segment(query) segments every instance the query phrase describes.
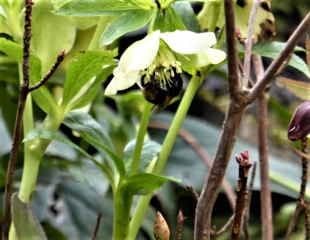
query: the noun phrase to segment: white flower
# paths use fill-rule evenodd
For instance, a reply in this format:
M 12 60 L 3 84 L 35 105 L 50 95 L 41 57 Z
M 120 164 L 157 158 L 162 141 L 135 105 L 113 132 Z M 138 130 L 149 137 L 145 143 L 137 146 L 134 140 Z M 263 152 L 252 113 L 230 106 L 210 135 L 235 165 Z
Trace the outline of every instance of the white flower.
M 210 48 L 216 44 L 216 38 L 213 32 L 196 33 L 189 31 L 182 31 L 178 30 L 173 32 L 165 32 L 155 31 L 128 47 L 121 57 L 117 66 L 113 71 L 114 76 L 105 91 L 105 95 L 112 95 L 117 93 L 117 91 L 126 89 L 132 86 L 136 83 L 140 84 L 140 79 L 143 74 L 145 74 L 145 70 L 149 68 L 153 71 L 158 63 L 167 68 L 172 67 L 180 72 L 180 63 L 175 59 L 170 51 L 165 51 L 165 47 L 162 47 L 161 40 L 173 51 L 179 54 L 188 55 L 196 55 L 197 59 L 196 67 L 202 67 L 211 64 L 217 64 L 223 61 L 227 57 L 224 51 Z M 159 51 L 163 48 L 164 51 Z M 159 57 L 161 59 L 156 61 Z

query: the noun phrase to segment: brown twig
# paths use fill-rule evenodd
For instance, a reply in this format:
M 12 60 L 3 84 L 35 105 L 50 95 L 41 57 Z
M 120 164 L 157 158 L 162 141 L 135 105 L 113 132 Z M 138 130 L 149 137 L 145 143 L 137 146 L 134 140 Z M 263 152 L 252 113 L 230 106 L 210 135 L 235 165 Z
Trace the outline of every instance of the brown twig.
M 19 148 L 21 140 L 22 132 L 22 122 L 25 105 L 28 93 L 29 83 L 29 62 L 30 52 L 31 30 L 32 2 L 31 0 L 25 0 L 25 21 L 24 26 L 23 49 L 23 62 L 22 66 L 23 78 L 20 89 L 14 129 L 13 132 L 13 136 L 11 152 L 10 158 L 8 164 L 6 175 L 5 189 L 4 198 L 4 214 L 3 235 L 3 239 L 7 239 L 8 230 L 11 219 L 10 208 L 11 210 L 11 205 L 10 201 L 12 193 L 13 183 L 13 179 L 15 171 Z
M 184 225 L 185 218 L 183 214 L 182 210 L 179 210 L 177 218 L 177 223 L 175 235 L 175 240 L 182 240 Z
M 102 218 L 102 213 L 98 213 L 95 226 L 93 232 L 91 240 L 92 238 L 92 240 L 96 240 L 100 226 L 100 225 Z
M 249 79 L 250 79 L 251 67 L 251 63 L 252 49 L 253 41 L 254 25 L 257 13 L 258 8 L 260 3 L 260 0 L 255 0 L 252 7 L 249 18 L 248 24 L 248 28 L 247 39 L 245 45 L 245 52 L 243 68 L 243 86 L 246 87 L 247 87 Z
M 250 238 L 248 228 L 250 216 L 250 209 L 252 198 L 253 189 L 254 185 L 254 182 L 256 174 L 256 169 L 257 165 L 255 161 L 253 164 L 251 176 L 250 181 L 248 194 L 248 198 L 245 209 L 244 221 L 243 228 L 244 235 L 244 239 L 247 240 Z
M 231 0 L 226 0 L 224 1 L 225 7 L 225 20 L 226 28 L 227 48 L 228 68 L 229 76 L 228 74 L 229 91 L 231 98 L 235 98 L 238 94 L 241 88 L 241 84 L 239 79 L 238 66 L 238 61 L 236 43 L 235 17 L 234 10 L 233 1 Z
M 200 158 L 206 164 L 209 169 L 212 165 L 212 161 L 209 155 L 205 149 L 190 132 L 184 129 L 181 129 L 178 134 L 195 152 Z M 226 195 L 232 210 L 234 210 L 236 197 L 233 189 L 231 185 L 227 180 L 228 179 L 224 178 L 222 184 L 223 189 Z M 169 125 L 162 122 L 156 121 L 151 121 L 148 127 L 153 128 L 165 130 L 169 130 Z
M 278 58 L 274 60 L 267 70 L 262 80 L 258 82 L 252 90 L 248 93 L 244 91 L 239 92 L 239 83 L 237 68 L 236 53 L 234 35 L 234 26 L 233 11 L 233 5 L 231 0 L 225 0 L 225 16 L 228 49 L 228 62 L 229 70 L 228 75 L 230 96 L 232 96 L 226 115 L 222 133 L 220 138 L 219 143 L 213 163 L 212 167 L 209 172 L 208 177 L 204 184 L 196 209 L 194 237 L 195 240 L 209 240 L 211 232 L 211 220 L 213 208 L 219 192 L 231 154 L 235 141 L 236 134 L 241 122 L 242 116 L 247 105 L 253 102 L 264 90 L 266 86 L 271 80 L 283 61 L 287 58 L 297 43 L 298 38 L 303 35 L 310 22 L 310 12 L 296 29 L 287 43 L 286 46 L 280 54 Z
M 270 186 L 269 177 L 269 171 L 268 148 L 268 103 L 267 94 L 264 92 L 258 96 L 258 108 L 257 112 L 258 118 L 258 141 L 259 155 L 261 192 L 260 190 L 261 213 L 261 220 L 262 240 L 273 240 L 272 207 L 272 203 Z M 257 79 L 261 79 L 264 74 L 264 71 L 262 62 L 261 57 L 257 56 L 253 56 L 254 67 Z
M 258 79 L 260 80 L 255 84 L 248 97 L 249 102 L 251 102 L 255 100 L 263 91 L 265 87 L 269 84 L 275 74 L 281 66 L 282 64 L 287 58 L 294 49 L 301 35 L 303 35 L 308 30 L 310 23 L 310 13 L 308 13 L 290 37 L 287 42 L 284 48 L 276 59 L 274 59 L 265 72 L 265 73 L 262 79 Z
M 4 211 L 2 231 L 2 238 L 3 240 L 7 239 L 8 232 L 11 219 L 11 215 L 10 211 L 11 207 L 11 199 L 13 184 L 13 180 L 15 172 L 18 157 L 19 147 L 21 143 L 22 137 L 22 123 L 26 100 L 29 93 L 33 90 L 37 89 L 47 82 L 48 80 L 55 71 L 63 59 L 63 53 L 58 57 L 57 61 L 48 75 L 43 78 L 38 84 L 32 87 L 29 86 L 30 82 L 30 55 L 31 29 L 32 8 L 33 4 L 32 0 L 25 0 L 25 15 L 24 24 L 23 45 L 23 49 L 22 70 L 23 76 L 20 88 L 19 97 L 17 107 L 15 122 L 12 139 L 12 145 L 10 157 L 6 173 L 5 189 L 4 198 Z
M 65 56 L 65 52 L 63 51 L 58 55 L 56 60 L 55 62 L 49 71 L 43 78 L 43 79 L 34 85 L 30 87 L 29 88 L 29 92 L 31 92 L 39 88 L 45 84 L 51 77 L 55 72 L 59 66 L 63 61 Z
M 306 240 L 310 240 L 310 206 L 309 202 L 307 202 L 305 208 L 305 236 L 306 234 L 305 238 Z
M 239 174 L 238 185 L 237 194 L 236 207 L 234 217 L 233 226 L 232 224 L 231 239 L 234 240 L 238 240 L 240 236 L 242 223 L 243 222 L 244 212 L 246 205 L 248 195 L 247 186 L 247 182 L 249 171 L 250 167 L 251 169 L 252 164 L 249 158 L 248 152 L 244 152 L 237 156 L 236 159 L 239 165 Z
M 302 156 L 301 160 L 302 166 L 302 172 L 300 188 L 299 195 L 295 210 L 293 216 L 290 220 L 285 237 L 286 240 L 289 240 L 290 236 L 298 222 L 299 217 L 301 213 L 305 213 L 305 228 L 307 229 L 308 226 L 306 210 L 307 210 L 307 204 L 305 200 L 305 195 L 307 186 L 308 174 L 308 160 Z M 307 153 L 307 140 L 306 138 L 301 140 L 301 150 L 303 153 Z M 310 239 L 305 238 L 308 240 Z

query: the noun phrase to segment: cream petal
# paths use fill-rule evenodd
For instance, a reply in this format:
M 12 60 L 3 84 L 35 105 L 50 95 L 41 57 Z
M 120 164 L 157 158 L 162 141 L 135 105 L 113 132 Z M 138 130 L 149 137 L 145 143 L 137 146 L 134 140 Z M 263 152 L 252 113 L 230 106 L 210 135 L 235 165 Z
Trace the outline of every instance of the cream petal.
M 226 54 L 225 52 L 218 49 L 214 49 L 210 48 L 206 50 L 201 52 L 202 53 L 197 54 L 197 67 L 201 67 L 205 66 L 209 64 L 218 64 L 225 60 L 226 58 Z
M 183 54 L 196 54 L 207 49 L 215 44 L 216 44 L 216 38 L 214 33 L 212 32 L 197 33 L 190 31 L 184 31 L 176 30 L 178 31 L 171 32 L 161 33 L 161 37 L 169 46 L 172 50 L 178 53 Z
M 117 67 L 114 72 L 114 76 L 110 83 L 108 85 L 105 90 L 105 95 L 115 95 L 118 91 L 127 89 L 128 88 L 132 86 L 139 81 L 140 78 L 139 71 L 137 71 L 125 74 L 122 71 L 121 73 Z
M 127 73 L 128 72 L 142 70 L 146 68 L 152 63 L 156 56 L 159 48 L 160 35 L 160 31 L 155 31 L 144 38 L 138 41 L 137 41 L 127 48 L 126 50 L 121 57 L 119 62 L 119 66 L 122 71 Z

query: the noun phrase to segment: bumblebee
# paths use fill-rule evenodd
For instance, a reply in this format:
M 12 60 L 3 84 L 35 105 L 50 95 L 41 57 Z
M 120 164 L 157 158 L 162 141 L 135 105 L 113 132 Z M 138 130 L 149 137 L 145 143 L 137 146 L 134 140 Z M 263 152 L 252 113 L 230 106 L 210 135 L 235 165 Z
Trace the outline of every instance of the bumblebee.
M 141 84 L 143 91 L 144 96 L 146 100 L 162 108 L 170 104 L 180 93 L 182 89 L 183 85 L 183 81 L 180 73 L 178 73 L 174 67 L 170 68 L 166 68 L 161 66 L 155 69 L 151 75 L 144 75 L 141 80 Z

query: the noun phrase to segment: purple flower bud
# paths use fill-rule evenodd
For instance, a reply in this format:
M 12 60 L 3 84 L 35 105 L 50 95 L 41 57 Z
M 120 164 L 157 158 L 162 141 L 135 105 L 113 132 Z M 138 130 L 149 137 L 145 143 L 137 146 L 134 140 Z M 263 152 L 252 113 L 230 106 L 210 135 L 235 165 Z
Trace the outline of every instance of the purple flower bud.
M 310 132 L 310 101 L 306 101 L 304 102 L 298 106 L 294 114 L 293 115 L 288 128 L 288 138 L 292 141 L 300 140 L 306 137 Z

